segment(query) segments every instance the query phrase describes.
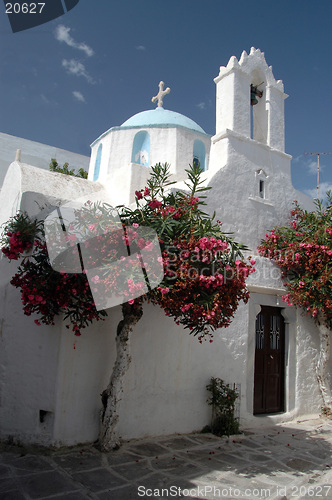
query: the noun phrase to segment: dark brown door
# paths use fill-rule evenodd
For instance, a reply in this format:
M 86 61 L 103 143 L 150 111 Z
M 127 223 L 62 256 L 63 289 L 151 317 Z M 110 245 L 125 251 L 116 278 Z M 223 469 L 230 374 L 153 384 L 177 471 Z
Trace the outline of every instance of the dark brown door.
M 284 321 L 279 308 L 262 306 L 261 311 L 256 318 L 256 338 L 255 361 L 254 390 L 254 414 L 273 413 L 284 411 L 284 340 L 285 336 L 284 331 Z

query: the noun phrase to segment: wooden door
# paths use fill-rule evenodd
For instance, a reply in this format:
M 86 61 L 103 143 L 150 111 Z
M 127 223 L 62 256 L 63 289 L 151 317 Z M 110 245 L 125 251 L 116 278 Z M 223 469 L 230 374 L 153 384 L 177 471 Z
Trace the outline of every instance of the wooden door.
M 273 307 L 262 306 L 261 311 L 256 318 L 256 338 L 255 361 L 254 390 L 254 414 L 275 413 L 284 411 L 284 354 L 285 350 L 284 343 L 285 335 L 284 330 L 284 320 L 281 314 L 281 309 Z

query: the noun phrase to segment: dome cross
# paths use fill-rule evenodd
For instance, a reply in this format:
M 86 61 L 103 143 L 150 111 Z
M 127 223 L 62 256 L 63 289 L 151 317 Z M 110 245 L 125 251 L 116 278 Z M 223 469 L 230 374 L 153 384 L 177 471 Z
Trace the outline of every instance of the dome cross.
M 164 86 L 164 82 L 162 81 L 160 81 L 159 86 L 159 91 L 157 95 L 151 99 L 153 103 L 154 102 L 158 101 L 157 107 L 162 107 L 163 105 L 163 98 L 165 95 L 170 93 L 170 88 L 168 87 L 164 90 L 163 91 Z

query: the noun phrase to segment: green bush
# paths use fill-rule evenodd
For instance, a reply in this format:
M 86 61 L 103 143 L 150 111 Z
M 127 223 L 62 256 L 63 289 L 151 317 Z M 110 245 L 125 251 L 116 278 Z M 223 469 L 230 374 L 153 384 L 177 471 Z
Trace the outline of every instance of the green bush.
M 221 379 L 212 377 L 210 383 L 206 387 L 211 394 L 210 398 L 207 400 L 208 404 L 212 406 L 212 416 L 210 430 L 213 434 L 220 436 L 225 435 L 240 434 L 238 418 L 234 417 L 236 399 L 238 398 L 238 392 L 235 386 L 233 389 Z M 208 431 L 204 428 L 206 433 Z

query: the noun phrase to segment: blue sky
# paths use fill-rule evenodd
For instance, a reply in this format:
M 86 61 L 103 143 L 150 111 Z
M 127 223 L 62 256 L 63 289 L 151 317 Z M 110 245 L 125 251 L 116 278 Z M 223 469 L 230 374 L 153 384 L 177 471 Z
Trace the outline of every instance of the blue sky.
M 40 142 L 86 155 L 90 155 L 90 143 L 111 126 L 118 126 L 135 113 L 154 108 L 150 98 L 157 93 L 159 80 L 163 80 L 172 91 L 165 99 L 163 107 L 182 113 L 196 121 L 207 133 L 215 134 L 215 86 L 213 79 L 233 54 L 239 59 L 243 50 L 250 51 L 251 45 L 264 51 L 268 65 L 272 65 L 275 78 L 284 80 L 285 91 L 289 96 L 285 103 L 286 131 L 286 152 L 293 156 L 292 165 L 293 184 L 298 189 L 315 194 L 317 157 L 303 155 L 306 151 L 332 152 L 332 86 L 331 35 L 332 3 L 328 0 L 263 0 L 254 2 L 236 0 L 81 0 L 77 6 L 64 16 L 39 27 L 13 34 L 2 3 L 0 9 L 0 96 L 1 102 L 0 131 Z M 321 156 L 320 167 L 321 196 L 328 189 L 332 189 L 332 155 Z

